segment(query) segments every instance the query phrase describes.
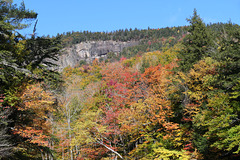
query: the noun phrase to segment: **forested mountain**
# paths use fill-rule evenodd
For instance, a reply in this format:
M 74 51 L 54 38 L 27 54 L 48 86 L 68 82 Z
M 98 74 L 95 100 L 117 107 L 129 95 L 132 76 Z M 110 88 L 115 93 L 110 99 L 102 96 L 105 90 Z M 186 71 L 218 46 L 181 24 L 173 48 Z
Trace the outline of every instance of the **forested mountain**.
M 136 56 L 136 55 L 141 56 L 143 53 L 153 51 L 161 51 L 170 47 L 172 47 L 177 43 L 183 39 L 187 32 L 187 27 L 185 26 L 183 27 L 177 27 L 157 29 L 140 30 L 136 29 L 135 30 L 129 29 L 121 30 L 107 33 L 103 32 L 94 32 L 92 33 L 87 31 L 81 32 L 69 32 L 62 34 L 58 34 L 59 37 L 61 37 L 61 41 L 64 48 L 63 53 L 60 57 L 58 62 L 56 62 L 59 66 L 58 70 L 63 70 L 61 69 L 69 66 L 73 67 L 82 64 L 91 63 L 96 57 L 100 61 L 111 62 L 115 61 L 119 61 L 122 56 L 128 58 Z
M 68 32 L 61 34 L 56 35 L 58 36 L 62 36 L 63 45 L 66 46 L 70 46 L 74 44 L 77 44 L 81 42 L 90 41 L 108 41 L 106 40 L 120 41 L 124 42 L 134 40 L 134 41 L 147 40 L 151 40 L 158 39 L 160 38 L 173 36 L 174 37 L 181 37 L 181 35 L 185 33 L 187 27 L 171 27 L 173 28 L 165 27 L 167 28 L 155 29 L 151 29 L 151 28 L 140 30 L 136 28 L 134 30 L 130 28 L 131 29 L 124 29 L 126 30 L 121 29 L 116 31 L 108 32 L 92 32 L 88 31 L 78 32 L 71 31 L 73 32 Z
M 184 38 L 189 30 L 189 26 L 184 26 L 182 27 L 168 27 L 159 29 L 155 29 L 139 30 L 136 27 L 133 31 L 132 29 L 119 30 L 111 32 L 91 32 L 87 31 L 79 32 L 67 32 L 62 34 L 58 34 L 61 38 L 62 45 L 65 49 L 58 63 L 61 68 L 65 67 L 69 65 L 71 67 L 91 62 L 96 58 L 100 61 L 112 62 L 118 60 L 122 57 L 130 58 L 136 56 L 141 56 L 144 52 L 161 51 L 172 47 Z M 221 30 L 226 25 L 223 23 L 216 23 L 214 24 L 208 24 L 207 28 L 212 31 L 212 34 L 216 34 L 215 37 L 219 36 Z M 110 43 L 107 46 L 106 43 Z
M 65 34 L 54 37 L 37 37 L 34 32 L 29 39 L 16 32 L 28 26 L 28 22 L 36 20 L 37 14 L 24 8 L 24 4 L 18 7 L 10 1 L 0 1 L 0 8 L 0 113 L 0 159 L 6 160 L 29 159 L 40 159 L 44 160 L 63 159 L 67 160 L 80 159 L 174 159 L 190 160 L 197 159 L 214 159 L 229 160 L 240 159 L 240 58 L 240 26 L 231 22 L 205 25 L 195 9 L 192 17 L 188 18 L 189 26 L 157 29 L 139 30 L 123 30 L 107 33 L 75 32 Z M 57 60 L 63 48 L 70 48 L 81 42 L 92 43 L 94 41 L 112 41 L 117 42 L 139 41 L 138 45 L 126 48 L 117 54 L 107 53 L 106 59 L 94 59 L 91 63 L 79 62 L 80 64 L 73 67 L 67 67 L 61 72 L 49 69 L 54 67 L 53 62 Z

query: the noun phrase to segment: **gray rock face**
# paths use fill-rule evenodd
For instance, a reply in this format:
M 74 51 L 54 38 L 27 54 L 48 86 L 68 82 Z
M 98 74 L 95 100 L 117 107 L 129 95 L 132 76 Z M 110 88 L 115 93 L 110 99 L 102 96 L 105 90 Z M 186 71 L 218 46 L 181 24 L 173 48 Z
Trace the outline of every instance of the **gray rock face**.
M 116 54 L 122 51 L 124 49 L 122 48 L 133 46 L 138 44 L 138 42 L 136 41 L 123 42 L 109 41 L 90 41 L 88 42 L 84 42 L 77 44 L 70 48 L 66 48 L 63 50 L 63 54 L 59 57 L 59 60 L 55 63 L 59 66 L 57 70 L 62 71 L 65 67 L 69 66 L 73 67 L 77 65 L 78 65 L 81 60 L 87 60 L 85 61 L 90 62 L 94 59 L 97 58 L 106 57 L 107 53 L 112 52 L 116 53 Z

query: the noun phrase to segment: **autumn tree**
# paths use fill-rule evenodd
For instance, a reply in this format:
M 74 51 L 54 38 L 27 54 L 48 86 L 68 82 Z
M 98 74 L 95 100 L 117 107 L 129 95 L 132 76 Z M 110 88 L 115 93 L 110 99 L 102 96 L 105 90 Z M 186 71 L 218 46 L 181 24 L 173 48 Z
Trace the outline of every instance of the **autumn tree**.
M 142 102 L 135 104 L 140 106 L 145 105 L 142 109 L 146 110 L 142 113 L 144 113 L 146 117 L 144 123 L 142 123 L 141 136 L 141 141 L 130 153 L 131 157 L 145 158 L 149 159 L 158 158 L 167 158 L 172 157 L 176 158 L 179 157 L 187 159 L 189 157 L 187 152 L 182 151 L 178 148 L 184 147 L 182 143 L 175 144 L 176 142 L 181 140 L 181 138 L 172 138 L 175 137 L 180 137 L 180 129 L 178 124 L 172 121 L 172 119 L 174 116 L 173 109 L 170 101 L 168 97 L 172 90 L 171 84 L 169 78 L 173 73 L 171 70 L 176 67 L 176 63 L 171 63 L 165 66 L 159 65 L 154 67 L 150 67 L 146 69 L 143 75 L 145 82 L 149 87 L 148 94 L 147 98 Z M 174 150 L 172 148 L 179 149 L 179 151 Z M 171 142 L 175 142 L 173 146 Z
M 9 116 L 3 108 L 10 106 L 9 100 L 14 99 L 14 96 L 10 96 L 13 88 L 12 86 L 18 85 L 22 75 L 29 73 L 25 68 L 16 64 L 18 60 L 19 54 L 21 53 L 23 45 L 18 41 L 23 37 L 18 33 L 14 31 L 17 29 L 22 29 L 26 27 L 26 24 L 22 23 L 24 20 L 28 20 L 35 19 L 37 15 L 36 13 L 25 9 L 24 4 L 22 4 L 19 8 L 10 1 L 0 1 L 0 24 L 1 22 L 0 29 L 0 80 L 1 86 L 0 90 L 1 100 L 1 109 L 0 114 L 2 115 L 1 128 L 2 135 L 1 140 L 3 143 L 0 150 L 4 151 L 4 154 L 1 154 L 1 158 L 5 157 L 9 157 L 13 152 L 9 152 L 7 148 L 12 147 L 10 143 L 13 137 L 9 133 L 10 123 Z M 7 145 L 4 148 L 4 144 Z
M 70 155 L 69 156 L 67 155 L 66 157 L 72 160 L 74 157 L 73 148 L 71 144 L 71 142 L 73 138 L 72 130 L 74 121 L 76 120 L 81 113 L 83 108 L 83 104 L 86 98 L 86 96 L 81 88 L 81 77 L 72 76 L 72 77 L 68 79 L 66 84 L 64 92 L 60 95 L 58 96 L 60 97 L 58 101 L 59 108 L 58 109 L 60 116 L 57 117 L 61 118 L 58 121 L 56 128 L 58 132 L 61 132 L 60 138 L 60 142 L 63 147 L 62 151 L 63 155 L 65 154 L 65 150 L 69 150 L 66 152 Z M 66 156 L 62 156 L 63 159 Z
M 16 137 L 21 135 L 22 141 L 18 143 L 18 147 L 23 149 L 25 147 L 30 144 L 32 146 L 33 152 L 29 151 L 23 151 L 31 157 L 35 157 L 39 156 L 44 157 L 46 152 L 48 157 L 52 157 L 52 153 L 47 150 L 52 147 L 51 146 L 51 119 L 52 114 L 55 110 L 53 106 L 54 104 L 54 98 L 50 92 L 44 91 L 40 84 L 28 85 L 20 97 L 22 101 L 17 108 L 18 109 L 18 113 L 17 117 L 18 121 L 15 121 L 15 125 L 13 130 L 13 134 L 16 134 Z M 27 143 L 23 142 L 26 140 Z M 33 155 L 30 154 L 35 154 Z
M 63 76 L 65 81 L 64 85 L 64 89 L 62 93 L 58 95 L 58 114 L 54 128 L 55 128 L 56 135 L 59 139 L 59 146 L 56 146 L 58 151 L 62 154 L 58 156 L 64 159 L 75 159 L 81 157 L 85 157 L 85 153 L 86 149 L 91 155 L 91 149 L 87 149 L 92 143 L 96 142 L 91 133 L 94 129 L 95 120 L 97 119 L 99 112 L 95 113 L 96 112 L 95 101 L 94 97 L 96 93 L 99 89 L 99 82 L 101 78 L 101 74 L 99 72 L 101 68 L 98 64 L 97 60 L 91 65 L 83 65 L 78 68 L 66 68 L 63 73 Z M 89 136 L 82 136 L 87 135 Z
M 0 2 L 0 40 L 0 84 L 1 82 L 0 94 L 5 96 L 4 97 L 3 107 L 10 106 L 12 110 L 11 114 L 9 116 L 11 122 L 7 124 L 7 127 L 12 128 L 7 130 L 7 132 L 10 136 L 10 140 L 14 142 L 15 152 L 16 150 L 15 158 L 19 157 L 26 158 L 25 151 L 28 147 L 39 153 L 39 151 L 28 139 L 33 137 L 26 136 L 28 131 L 29 130 L 23 129 L 26 133 L 15 132 L 13 127 L 22 127 L 20 123 L 24 123 L 29 124 L 32 119 L 30 118 L 27 123 L 25 118 L 22 122 L 20 122 L 22 111 L 18 110 L 19 106 L 27 108 L 29 104 L 22 102 L 24 101 L 21 97 L 27 89 L 28 86 L 37 82 L 46 82 L 43 88 L 50 88 L 50 82 L 58 83 L 57 73 L 53 71 L 49 71 L 47 67 L 51 67 L 50 60 L 56 60 L 59 49 L 59 44 L 56 39 L 51 39 L 53 40 L 37 37 L 35 35 L 36 26 L 30 39 L 27 38 L 19 33 L 18 31 L 29 26 L 31 21 L 36 19 L 37 15 L 35 12 L 26 9 L 23 2 L 19 7 L 10 0 L 5 0 Z M 24 115 L 29 118 L 33 112 L 36 114 L 32 104 L 31 108 L 31 112 L 24 111 Z M 39 126 L 44 128 L 45 123 L 40 123 Z M 36 97 L 31 97 L 34 101 Z M 38 132 L 32 133 L 33 134 L 39 133 Z M 27 154 L 31 157 L 33 155 Z
M 123 57 L 121 62 L 114 62 L 116 63 L 106 65 L 102 70 L 103 82 L 105 84 L 105 88 L 103 88 L 103 92 L 107 98 L 105 100 L 101 106 L 102 111 L 102 116 L 101 124 L 106 127 L 107 131 L 104 136 L 108 138 L 108 141 L 105 142 L 106 145 L 110 145 L 115 151 L 121 144 L 125 146 L 124 137 L 124 132 L 122 132 L 119 126 L 120 120 L 119 122 L 118 116 L 123 112 L 127 110 L 132 103 L 138 100 L 144 96 L 144 91 L 139 87 L 140 77 L 140 73 L 136 72 L 129 67 L 123 65 L 125 59 Z

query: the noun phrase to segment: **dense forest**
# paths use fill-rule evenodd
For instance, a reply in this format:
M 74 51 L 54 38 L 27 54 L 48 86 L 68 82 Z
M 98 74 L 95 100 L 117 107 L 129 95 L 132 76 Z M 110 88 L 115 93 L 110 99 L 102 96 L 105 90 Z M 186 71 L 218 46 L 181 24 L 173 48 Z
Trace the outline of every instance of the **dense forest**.
M 195 10 L 188 20 L 190 26 L 142 30 L 135 29 L 123 30 L 107 33 L 76 32 L 60 34 L 55 37 L 39 37 L 35 35 L 36 25 L 31 36 L 27 38 L 18 32 L 29 26 L 30 22 L 35 22 L 38 13 L 26 9 L 23 2 L 19 7 L 10 1 L 0 1 L 0 150 L 0 159 L 7 160 L 37 159 L 47 160 L 60 159 L 64 160 L 83 159 L 152 159 L 175 160 L 214 159 L 229 160 L 240 159 L 240 30 L 240 26 L 231 22 L 206 25 Z M 110 40 L 123 41 L 136 40 L 142 42 L 137 46 L 127 48 L 118 55 L 109 53 L 107 60 L 100 60 L 96 59 L 90 64 L 83 63 L 73 68 L 67 67 L 61 73 L 48 69 L 55 65 L 50 60 L 56 60 L 63 47 L 67 47 L 80 42 L 91 40 Z
M 146 29 L 140 30 L 136 28 L 134 30 L 130 28 L 129 30 L 127 29 L 124 30 L 122 29 L 116 31 L 110 32 L 91 32 L 87 31 L 79 32 L 74 32 L 74 31 L 61 34 L 56 35 L 62 37 L 63 45 L 64 47 L 73 45 L 81 42 L 90 41 L 97 41 L 101 40 L 105 41 L 107 40 L 120 41 L 129 41 L 133 40 L 137 41 L 144 40 L 150 40 L 157 39 L 160 37 L 169 37 L 169 35 L 173 36 L 174 37 L 178 37 L 184 33 L 186 32 L 186 26 L 184 27 L 176 27 L 168 28 L 170 27 L 158 29 L 152 29 L 148 28 L 146 31 Z

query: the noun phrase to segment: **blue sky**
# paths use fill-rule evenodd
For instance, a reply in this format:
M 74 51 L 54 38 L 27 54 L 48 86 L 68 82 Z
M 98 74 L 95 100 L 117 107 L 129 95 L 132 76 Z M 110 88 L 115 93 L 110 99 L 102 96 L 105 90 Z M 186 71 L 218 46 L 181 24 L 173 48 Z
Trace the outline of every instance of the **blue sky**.
M 82 31 L 86 30 L 94 32 L 99 31 L 112 31 L 120 29 L 131 28 L 145 29 L 149 27 L 152 28 L 158 28 L 188 25 L 186 18 L 191 18 L 194 8 L 196 8 L 198 13 L 205 23 L 226 22 L 231 21 L 236 24 L 240 24 L 240 0 L 24 0 L 26 8 L 33 10 L 38 13 L 38 18 L 37 33 L 39 36 L 46 35 L 57 35 L 55 34 L 71 31 Z M 22 32 L 26 34 L 32 33 L 33 25 L 28 29 Z M 23 0 L 14 0 L 14 3 L 18 4 Z

